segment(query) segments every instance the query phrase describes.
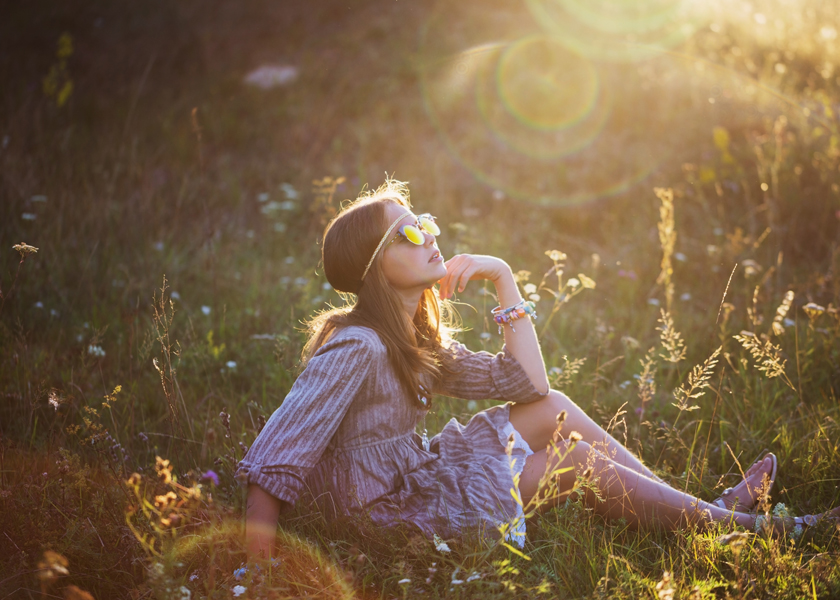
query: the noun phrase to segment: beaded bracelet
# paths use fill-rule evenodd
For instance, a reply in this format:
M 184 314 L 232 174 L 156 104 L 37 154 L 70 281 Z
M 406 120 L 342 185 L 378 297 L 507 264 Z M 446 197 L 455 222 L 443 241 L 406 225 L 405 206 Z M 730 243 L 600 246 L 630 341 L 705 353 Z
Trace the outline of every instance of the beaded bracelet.
M 494 321 L 498 324 L 499 328 L 498 333 L 502 334 L 502 324 L 506 323 L 510 325 L 513 332 L 516 332 L 511 321 L 527 316 L 532 316 L 535 320 L 537 317 L 535 304 L 531 301 L 522 300 L 514 305 L 505 309 L 500 306 L 498 306 L 491 311 L 494 316 Z

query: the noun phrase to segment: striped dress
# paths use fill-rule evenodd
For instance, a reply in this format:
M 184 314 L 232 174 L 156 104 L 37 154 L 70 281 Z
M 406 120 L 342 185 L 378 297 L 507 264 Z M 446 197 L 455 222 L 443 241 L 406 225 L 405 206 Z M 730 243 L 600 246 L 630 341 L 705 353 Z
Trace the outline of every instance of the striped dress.
M 430 539 L 434 534 L 451 539 L 471 528 L 489 537 L 498 537 L 498 524 L 510 521 L 522 511 L 511 496 L 513 472 L 520 472 L 531 450 L 509 422 L 510 402 L 532 402 L 543 397 L 507 348 L 494 355 L 486 351 L 472 352 L 456 341 L 444 350 L 453 356 L 456 374 L 430 390 L 435 394 L 470 400 L 491 399 L 509 402 L 476 413 L 465 427 L 452 418 L 425 450 L 416 429 L 425 414 L 402 388 L 388 358 L 386 347 L 373 329 L 351 325 L 340 330 L 316 351 L 284 400 L 265 425 L 237 469 L 235 478 L 244 487 L 254 483 L 276 498 L 294 505 L 301 497 L 313 499 L 328 519 L 365 513 L 375 523 L 386 526 L 397 523 L 414 524 Z M 515 437 L 513 471 L 505 451 L 511 432 Z M 521 546 L 524 542 L 524 521 L 512 539 Z

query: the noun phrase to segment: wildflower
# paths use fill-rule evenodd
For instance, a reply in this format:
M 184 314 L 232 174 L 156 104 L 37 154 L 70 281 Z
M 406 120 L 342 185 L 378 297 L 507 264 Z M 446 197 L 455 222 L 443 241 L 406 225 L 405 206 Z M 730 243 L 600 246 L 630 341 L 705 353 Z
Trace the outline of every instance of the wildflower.
M 282 222 L 276 222 L 273 227 L 274 231 L 278 233 L 283 233 L 287 230 L 287 226 L 286 223 Z
M 629 350 L 635 350 L 640 348 L 640 344 L 638 340 L 628 335 L 624 335 L 621 339 L 622 344 Z
M 813 302 L 810 302 L 802 307 L 808 317 L 812 322 L 815 320 L 825 312 L 825 308 Z
M 232 587 L 232 592 L 234 596 L 234 597 L 238 597 L 243 594 L 247 591 L 247 588 L 243 586 L 239 585 Z
M 552 250 L 544 252 L 551 260 L 556 262 L 563 261 L 567 260 L 567 255 L 561 251 L 555 250 Z
M 523 288 L 526 294 L 532 294 L 536 292 L 537 291 L 537 287 L 535 284 L 531 283 L 526 283 Z
M 288 284 L 291 280 L 291 278 L 287 276 L 284 276 L 279 279 L 279 283 L 284 285 Z
M 745 277 L 750 278 L 761 272 L 762 268 L 757 262 L 751 259 L 746 260 L 742 261 L 741 265 L 745 268 Z
M 48 550 L 44 552 L 43 559 L 38 564 L 38 577 L 43 581 L 49 581 L 55 579 L 59 576 L 69 574 L 68 568 L 69 562 L 66 557 L 54 551 Z
M 294 187 L 294 186 L 288 183 L 284 183 L 279 186 L 284 193 L 287 198 L 293 200 L 299 198 L 299 193 Z
M 580 282 L 584 289 L 595 289 L 596 285 L 595 281 L 587 276 L 579 272 L 578 277 Z
M 138 434 L 138 438 L 142 441 L 147 443 L 148 442 L 148 438 L 146 434 L 142 432 L 139 432 Z
M 321 290 L 327 291 L 333 288 L 329 282 L 324 282 L 321 287 L 323 289 Z
M 49 404 L 58 412 L 59 407 L 67 401 L 58 394 L 57 390 L 54 389 L 49 392 L 48 400 Z
M 308 279 L 304 277 L 297 277 L 294 281 L 295 285 L 302 286 L 306 285 L 308 283 Z
M 13 249 L 19 253 L 22 259 L 28 254 L 37 253 L 39 249 L 33 246 L 27 244 L 23 242 L 20 243 L 15 245 L 14 244 Z
M 648 299 L 648 304 L 654 306 L 658 306 L 660 305 L 660 301 L 656 298 L 652 298 Z
M 37 216 L 33 213 L 24 213 L 20 216 L 23 220 L 32 221 L 36 220 Z
M 681 295 L 680 298 L 683 301 L 687 301 L 691 300 L 691 294 L 686 292 Z
M 295 203 L 290 200 L 286 201 L 278 204 L 278 208 L 281 210 L 290 211 L 290 210 L 294 210 L 295 206 Z
M 572 431 L 569 435 L 569 440 L 574 443 L 576 443 L 582 440 L 582 436 L 579 432 L 575 431 Z
M 246 567 L 241 567 L 235 570 L 234 569 L 233 575 L 236 580 L 239 581 L 247 574 L 248 570 Z
M 88 354 L 98 357 L 104 357 L 106 354 L 104 350 L 101 346 L 97 345 L 88 345 Z
M 674 258 L 679 261 L 681 262 L 685 262 L 687 261 L 687 257 L 684 253 L 678 252 L 674 254 Z
M 493 199 L 497 201 L 501 201 L 505 199 L 505 195 L 503 191 L 501 190 L 495 190 L 492 194 Z
M 176 291 L 172 291 L 170 295 L 171 299 L 176 300 L 180 300 L 181 298 L 180 294 Z
M 44 307 L 44 306 L 43 302 L 39 301 L 37 301 L 34 305 L 35 308 L 43 309 Z
M 58 311 L 54 309 L 50 309 L 50 316 L 53 317 L 57 317 L 59 316 L 59 312 Z
M 190 589 L 185 586 L 181 586 L 179 590 L 181 594 L 181 596 L 179 600 L 190 600 L 191 596 L 191 592 Z
M 488 332 L 482 332 L 479 336 L 480 339 L 484 340 L 488 340 L 492 337 L 490 333 Z
M 285 258 L 284 261 L 287 264 L 293 264 L 295 261 L 295 257 L 290 255 Z
M 238 364 L 234 361 L 231 360 L 226 362 L 226 367 L 231 370 L 236 369 L 237 365 Z
M 478 403 L 474 400 L 470 400 L 467 404 L 467 410 L 471 412 L 472 412 L 476 411 L 478 407 Z
M 451 552 L 451 550 L 447 543 L 437 534 L 435 532 L 434 537 L 434 542 L 436 550 L 443 553 L 447 553 Z
M 211 307 L 206 305 L 202 305 L 204 306 L 201 306 L 201 312 L 205 315 L 210 315 L 211 311 Z
M 244 80 L 245 84 L 257 87 L 265 90 L 286 85 L 297 79 L 298 75 L 298 70 L 295 66 L 287 65 L 263 65 L 247 74 Z
M 398 585 L 402 585 L 407 584 L 411 582 L 411 579 L 407 578 L 406 578 L 399 580 L 397 583 Z
M 217 474 L 212 470 L 208 470 L 202 475 L 202 479 L 206 479 L 211 481 L 215 486 L 219 486 L 219 478 Z
M 257 195 L 257 200 L 262 203 L 269 201 L 270 195 L 264 192 Z
M 567 281 L 567 285 L 573 289 L 577 288 L 580 284 L 580 280 L 576 278 L 571 278 Z
M 541 298 L 539 294 L 533 293 L 535 294 L 531 294 L 528 296 L 529 300 L 536 302 L 540 301 Z
M 783 318 L 783 325 L 786 327 L 791 327 L 795 325 L 795 321 L 789 318 L 785 318 L 784 320 Z

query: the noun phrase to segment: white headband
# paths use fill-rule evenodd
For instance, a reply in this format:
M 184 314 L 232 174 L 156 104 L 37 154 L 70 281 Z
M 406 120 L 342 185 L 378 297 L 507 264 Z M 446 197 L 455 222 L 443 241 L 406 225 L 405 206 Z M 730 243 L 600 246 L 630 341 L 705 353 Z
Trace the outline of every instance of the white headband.
M 362 276 L 361 281 L 363 281 L 372 263 L 380 249 L 394 228 L 401 221 L 407 216 L 412 213 L 405 213 L 395 220 L 390 226 L 386 232 L 381 239 L 374 252 L 366 267 Z

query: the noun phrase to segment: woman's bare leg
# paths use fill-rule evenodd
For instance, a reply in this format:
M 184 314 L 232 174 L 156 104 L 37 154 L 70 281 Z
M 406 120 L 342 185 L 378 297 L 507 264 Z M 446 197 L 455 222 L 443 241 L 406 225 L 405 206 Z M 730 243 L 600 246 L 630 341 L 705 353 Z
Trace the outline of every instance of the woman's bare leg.
M 556 415 L 565 410 L 568 415 L 561 431 L 564 437 L 574 430 L 581 434 L 583 441 L 601 451 L 616 463 L 656 481 L 662 481 L 625 447 L 595 422 L 579 407 L 564 394 L 552 389 L 545 398 L 532 403 L 512 405 L 510 409 L 510 422 L 534 451 L 546 448 L 556 428 Z
M 569 471 L 559 475 L 558 486 L 559 490 L 572 490 L 577 475 L 584 473 L 587 468 L 592 468 L 591 481 L 602 497 L 602 501 L 589 489 L 582 489 L 584 502 L 606 517 L 612 519 L 625 518 L 631 526 L 636 527 L 659 523 L 670 529 L 675 529 L 690 523 L 700 524 L 719 521 L 731 522 L 749 528 L 753 527 L 755 519 L 753 515 L 725 510 L 648 477 L 615 461 L 583 441 L 574 444 L 564 441 L 558 447 L 563 460 L 557 466 L 557 459 L 552 456 L 552 468 L 574 467 Z M 520 479 L 519 486 L 523 499 L 527 503 L 537 492 L 540 479 L 545 471 L 548 456 L 544 448 L 529 457 Z

